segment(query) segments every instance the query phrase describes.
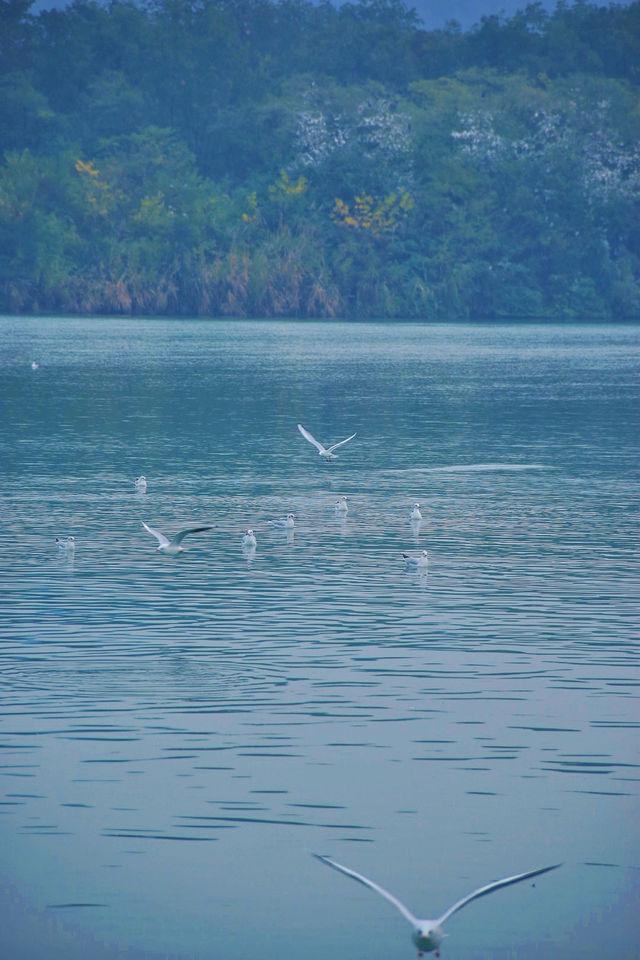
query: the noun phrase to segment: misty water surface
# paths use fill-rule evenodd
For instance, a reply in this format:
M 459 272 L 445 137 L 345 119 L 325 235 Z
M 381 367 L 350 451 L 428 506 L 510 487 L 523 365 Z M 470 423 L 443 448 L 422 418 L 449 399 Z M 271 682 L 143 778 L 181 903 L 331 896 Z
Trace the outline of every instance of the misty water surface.
M 562 861 L 563 869 L 473 903 L 448 921 L 444 959 L 635 960 L 639 935 L 637 587 L 638 330 L 634 327 L 205 322 L 4 318 L 0 323 L 2 577 L 0 581 L 0 953 L 11 960 L 206 958 L 213 960 L 398 960 L 415 956 L 408 925 L 389 903 L 311 858 L 324 853 L 378 880 L 421 916 L 437 915 L 462 895 L 492 879 Z M 169 534 L 188 524 L 214 524 L 213 530 L 188 538 L 179 558 L 162 556 L 141 520 Z M 328 465 L 295 429 L 300 421 L 325 444 L 358 433 Z M 429 550 L 428 574 L 406 571 L 401 554 Z M 291 511 L 297 516 L 293 536 L 267 524 Z M 257 533 L 256 555 L 244 556 L 239 543 L 248 526 Z M 57 550 L 55 537 L 76 536 L 73 555 Z M 417 500 L 426 519 L 418 529 L 408 519 Z M 346 519 L 333 510 L 341 493 L 350 498 Z M 146 494 L 133 488 L 139 473 L 149 478 Z

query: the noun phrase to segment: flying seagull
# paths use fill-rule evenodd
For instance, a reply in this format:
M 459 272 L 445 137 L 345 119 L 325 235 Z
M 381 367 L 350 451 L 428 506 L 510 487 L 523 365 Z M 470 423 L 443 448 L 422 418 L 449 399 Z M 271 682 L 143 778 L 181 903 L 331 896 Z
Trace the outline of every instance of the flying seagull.
M 211 530 L 213 526 L 202 526 L 186 528 L 180 531 L 169 540 L 165 535 L 141 521 L 144 528 L 157 539 L 159 544 L 157 550 L 173 555 L 183 552 L 182 541 L 189 534 Z
M 321 443 L 320 443 L 300 424 L 298 424 L 298 429 L 304 438 L 317 448 L 320 456 L 324 457 L 327 461 L 335 458 L 338 456 L 332 452 L 355 437 L 356 433 L 326 449 Z
M 446 935 L 442 929 L 442 924 L 454 913 L 470 902 L 496 890 L 537 876 L 555 869 L 562 864 L 557 864 L 495 881 L 476 890 L 455 903 L 436 920 L 417 919 L 402 902 L 378 884 L 358 873 L 324 856 L 313 855 L 322 862 L 377 892 L 392 903 L 413 926 L 412 939 L 418 950 L 418 956 L 422 956 L 424 952 L 435 952 L 435 956 L 439 957 L 439 947 L 442 940 Z

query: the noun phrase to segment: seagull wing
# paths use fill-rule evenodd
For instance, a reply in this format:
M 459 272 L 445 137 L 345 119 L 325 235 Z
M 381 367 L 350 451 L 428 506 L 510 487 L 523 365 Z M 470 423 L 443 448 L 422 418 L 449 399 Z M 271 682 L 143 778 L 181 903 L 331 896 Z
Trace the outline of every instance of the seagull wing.
M 349 437 L 333 445 L 326 451 L 330 453 L 342 445 L 346 443 L 355 437 L 357 434 L 356 432 Z
M 417 925 L 417 919 L 402 902 L 376 883 L 362 875 L 324 856 L 313 854 L 317 859 L 350 877 L 373 890 L 391 902 L 413 926 Z
M 437 923 L 441 925 L 449 917 L 468 903 L 503 887 L 508 886 L 545 873 L 558 868 L 561 864 L 556 864 L 543 868 L 502 879 L 484 886 L 476 890 L 457 902 L 452 906 L 438 919 Z
M 186 536 L 193 533 L 201 532 L 206 531 L 212 529 L 212 526 L 208 525 L 209 526 L 202 526 L 186 528 L 177 533 L 173 538 L 171 542 L 175 545 L 179 545 Z
M 165 535 L 153 528 L 149 526 L 143 521 L 141 521 L 142 524 L 147 531 L 155 537 L 156 537 L 158 541 L 160 546 L 165 546 L 169 545 L 170 541 Z
M 325 454 L 329 452 L 324 446 L 320 443 L 300 424 L 298 424 L 298 429 L 304 438 L 317 448 L 320 453 Z

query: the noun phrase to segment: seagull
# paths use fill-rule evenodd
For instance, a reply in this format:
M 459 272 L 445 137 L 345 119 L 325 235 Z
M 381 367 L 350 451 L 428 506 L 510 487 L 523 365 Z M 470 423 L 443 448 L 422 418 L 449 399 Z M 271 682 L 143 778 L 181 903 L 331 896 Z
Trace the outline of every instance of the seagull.
M 320 443 L 300 424 L 298 424 L 298 429 L 304 438 L 317 448 L 319 455 L 324 457 L 327 461 L 335 458 L 338 456 L 332 452 L 355 437 L 356 433 L 326 449 L 321 443 Z
M 404 553 L 402 555 L 405 560 L 407 567 L 411 569 L 424 568 L 428 567 L 428 554 L 427 550 L 423 550 L 419 556 L 411 556 Z
M 413 521 L 418 521 L 423 519 L 422 514 L 420 510 L 420 504 L 416 503 L 410 515 L 410 519 Z
M 135 479 L 135 486 L 138 490 L 142 492 L 146 492 L 147 486 L 146 476 L 142 475 Z
M 286 518 L 282 518 L 274 520 L 270 520 L 267 522 L 271 525 L 284 528 L 291 529 L 295 526 L 295 515 L 292 513 L 288 513 Z
M 56 538 L 56 543 L 59 549 L 64 550 L 75 550 L 76 538 L 73 536 L 69 536 L 65 538 Z
M 39 365 L 35 360 L 31 362 L 31 369 L 34 371 L 38 369 L 39 367 Z
M 157 539 L 159 544 L 157 550 L 173 555 L 183 552 L 182 541 L 189 534 L 211 530 L 213 526 L 199 526 L 186 528 L 178 532 L 170 541 L 164 534 L 149 526 L 143 521 L 141 521 L 144 528 Z
M 418 950 L 418 956 L 422 956 L 424 952 L 435 952 L 436 957 L 440 956 L 439 947 L 442 940 L 446 935 L 442 929 L 442 924 L 454 913 L 470 902 L 496 890 L 545 873 L 558 868 L 562 864 L 556 864 L 496 881 L 479 888 L 457 902 L 436 920 L 417 919 L 401 901 L 376 883 L 362 875 L 324 856 L 313 854 L 317 859 L 377 892 L 392 903 L 413 926 L 412 939 Z
M 257 545 L 257 541 L 252 529 L 248 529 L 243 537 L 242 542 L 242 546 L 244 550 L 250 551 L 255 550 Z
M 340 496 L 336 502 L 335 507 L 335 512 L 345 514 L 348 512 L 347 496 Z

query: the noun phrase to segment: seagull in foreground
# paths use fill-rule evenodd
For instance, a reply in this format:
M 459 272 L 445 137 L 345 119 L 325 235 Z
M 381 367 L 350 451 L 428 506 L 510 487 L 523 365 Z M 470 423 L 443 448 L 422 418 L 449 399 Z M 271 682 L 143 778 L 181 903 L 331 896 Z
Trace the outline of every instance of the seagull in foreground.
M 64 550 L 75 550 L 76 538 L 73 536 L 69 536 L 65 538 L 56 538 L 56 543 L 59 549 Z
M 244 550 L 251 551 L 256 549 L 257 543 L 256 538 L 252 529 L 248 529 L 243 537 L 242 542 L 242 546 Z
M 327 461 L 335 458 L 338 456 L 332 452 L 355 437 L 356 433 L 337 443 L 328 448 L 326 448 L 320 443 L 300 424 L 298 424 L 298 429 L 304 438 L 317 448 L 319 455 L 324 457 Z
M 410 519 L 413 521 L 418 521 L 423 519 L 422 514 L 420 510 L 420 503 L 415 503 L 410 515 Z
M 454 913 L 470 902 L 503 887 L 520 882 L 558 868 L 562 864 L 556 864 L 496 881 L 479 888 L 455 903 L 439 917 L 435 920 L 417 919 L 401 901 L 376 883 L 362 875 L 324 856 L 313 855 L 322 862 L 377 892 L 392 903 L 413 926 L 412 939 L 418 950 L 418 956 L 422 956 L 424 952 L 435 952 L 436 957 L 440 956 L 439 947 L 442 940 L 446 935 L 442 929 L 442 924 Z
M 286 518 L 282 518 L 274 520 L 270 520 L 267 522 L 271 525 L 284 528 L 291 529 L 295 526 L 295 515 L 292 513 L 288 513 Z
M 155 529 L 149 526 L 143 521 L 141 521 L 144 528 L 157 539 L 159 544 L 157 550 L 173 555 L 183 552 L 182 541 L 189 534 L 211 530 L 213 526 L 199 526 L 186 528 L 180 531 L 170 540 L 163 534 Z
M 347 497 L 343 495 L 337 499 L 335 506 L 335 511 L 338 513 L 346 514 L 348 511 Z
M 145 492 L 147 488 L 147 481 L 145 476 L 142 475 L 135 479 L 135 488 L 142 492 Z
M 408 568 L 412 569 L 421 568 L 426 568 L 428 565 L 428 554 L 427 550 L 423 550 L 418 556 L 413 556 L 403 553 L 403 557 Z

